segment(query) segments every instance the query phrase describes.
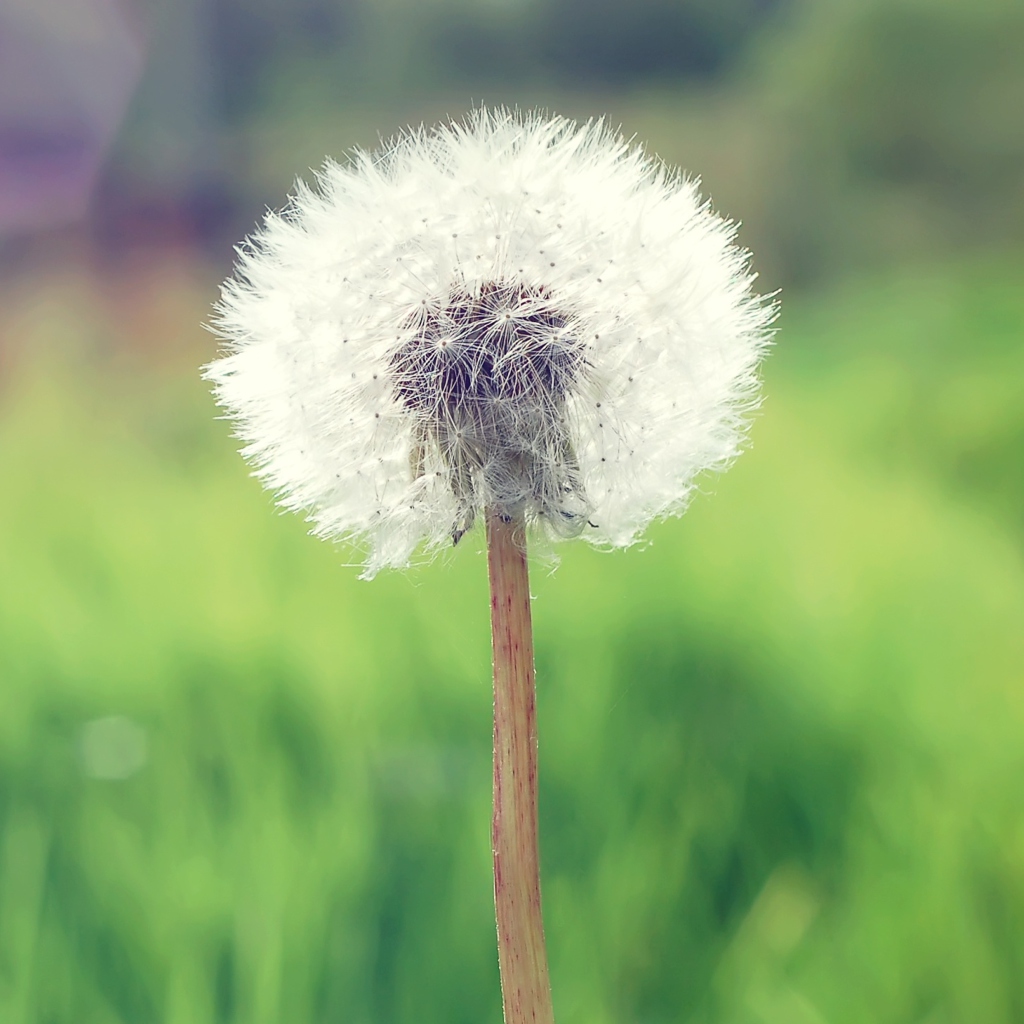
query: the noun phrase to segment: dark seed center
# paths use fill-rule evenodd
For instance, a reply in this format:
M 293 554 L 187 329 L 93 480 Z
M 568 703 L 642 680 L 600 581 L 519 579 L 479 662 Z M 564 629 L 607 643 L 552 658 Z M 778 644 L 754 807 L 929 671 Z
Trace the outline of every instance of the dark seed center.
M 509 516 L 529 511 L 560 523 L 583 515 L 576 460 L 568 435 L 565 419 L 565 397 L 578 385 L 587 361 L 570 317 L 558 308 L 546 289 L 492 281 L 475 292 L 454 288 L 445 302 L 423 308 L 412 321 L 417 332 L 392 352 L 390 373 L 395 393 L 416 420 L 416 447 L 411 460 L 416 473 L 420 472 L 430 447 L 438 453 L 460 506 L 460 519 L 452 528 L 455 541 L 471 526 L 476 509 L 485 505 Z
M 569 330 L 569 319 L 556 309 L 545 290 L 489 282 L 476 295 L 462 290 L 451 293 L 446 304 L 417 317 L 419 331 L 392 354 L 391 369 L 396 392 L 410 410 L 453 421 L 482 412 L 495 400 L 516 400 L 528 406 L 537 401 L 560 401 L 574 382 L 582 364 L 581 346 Z

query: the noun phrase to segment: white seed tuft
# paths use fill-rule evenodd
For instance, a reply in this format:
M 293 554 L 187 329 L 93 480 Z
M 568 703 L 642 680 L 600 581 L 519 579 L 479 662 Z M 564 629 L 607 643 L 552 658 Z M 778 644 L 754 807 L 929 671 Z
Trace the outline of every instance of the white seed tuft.
M 712 212 L 689 182 L 597 122 L 579 125 L 561 118 L 480 109 L 465 123 L 409 132 L 374 154 L 357 152 L 347 167 L 327 162 L 314 189 L 301 183 L 284 213 L 271 214 L 240 255 L 236 276 L 225 284 L 215 323 L 227 352 L 204 371 L 246 444 L 243 453 L 286 508 L 308 510 L 317 534 L 362 543 L 368 551 L 365 575 L 407 564 L 421 542 L 430 550 L 459 539 L 484 509 L 520 515 L 552 537 L 581 535 L 595 544 L 622 548 L 636 540 L 649 522 L 683 510 L 701 471 L 724 468 L 737 453 L 758 391 L 757 366 L 766 346 L 774 307 L 753 294 L 747 254 L 734 244 L 735 227 Z

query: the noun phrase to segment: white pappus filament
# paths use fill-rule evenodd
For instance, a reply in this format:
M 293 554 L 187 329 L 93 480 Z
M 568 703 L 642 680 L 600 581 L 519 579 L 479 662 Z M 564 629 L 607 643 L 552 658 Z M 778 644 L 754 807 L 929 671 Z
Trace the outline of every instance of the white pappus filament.
M 581 535 L 595 544 L 617 547 L 635 542 L 649 521 L 683 510 L 700 471 L 723 468 L 737 453 L 758 391 L 757 366 L 766 346 L 774 307 L 753 294 L 747 254 L 734 244 L 734 228 L 702 202 L 694 185 L 599 123 L 580 125 L 557 117 L 479 110 L 465 123 L 406 133 L 375 154 L 357 153 L 346 167 L 328 161 L 313 189 L 300 183 L 288 209 L 270 216 L 242 252 L 236 274 L 225 286 L 214 327 L 227 342 L 225 354 L 205 369 L 260 475 L 286 507 L 308 511 L 318 534 L 359 542 L 367 549 L 366 577 L 386 566 L 404 566 L 421 543 L 429 549 L 457 542 L 484 509 L 517 516 L 554 537 Z

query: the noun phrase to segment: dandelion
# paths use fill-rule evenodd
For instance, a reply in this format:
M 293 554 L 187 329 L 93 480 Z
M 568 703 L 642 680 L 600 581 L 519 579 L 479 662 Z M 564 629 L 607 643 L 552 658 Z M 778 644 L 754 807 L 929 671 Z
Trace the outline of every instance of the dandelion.
M 318 535 L 356 543 L 366 552 L 364 578 L 459 541 L 479 519 L 485 520 L 491 585 L 495 696 L 494 893 L 506 1024 L 553 1020 L 541 923 L 536 831 L 536 736 L 526 537 L 553 540 L 578 536 L 606 549 L 632 545 L 652 521 L 683 511 L 703 471 L 722 469 L 737 455 L 758 390 L 757 366 L 767 343 L 772 306 L 753 294 L 747 254 L 734 244 L 735 229 L 700 199 L 697 187 L 598 122 L 581 125 L 557 117 L 479 110 L 466 123 L 408 132 L 375 154 L 357 153 L 346 167 L 328 161 L 314 189 L 300 183 L 288 209 L 272 215 L 241 253 L 236 277 L 226 283 L 215 325 L 228 347 L 205 371 L 246 445 L 242 452 L 285 507 L 307 512 Z

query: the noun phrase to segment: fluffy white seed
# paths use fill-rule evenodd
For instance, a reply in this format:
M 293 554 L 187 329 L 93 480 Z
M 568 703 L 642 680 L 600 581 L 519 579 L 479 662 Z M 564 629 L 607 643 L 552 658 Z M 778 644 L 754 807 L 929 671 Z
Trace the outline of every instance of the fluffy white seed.
M 683 510 L 701 471 L 723 468 L 737 453 L 758 391 L 757 366 L 766 346 L 773 307 L 753 294 L 747 254 L 734 244 L 734 226 L 714 214 L 689 182 L 597 122 L 581 125 L 556 117 L 480 110 L 465 123 L 409 132 L 375 154 L 357 153 L 346 167 L 328 161 L 313 189 L 300 183 L 288 209 L 272 215 L 241 253 L 236 276 L 225 284 L 215 324 L 227 352 L 205 369 L 261 477 L 287 508 L 307 510 L 318 534 L 357 542 L 367 549 L 366 575 L 407 564 L 420 544 L 428 551 L 457 540 L 485 508 L 517 514 L 552 536 L 581 535 L 598 546 L 623 547 L 635 541 L 649 522 Z

